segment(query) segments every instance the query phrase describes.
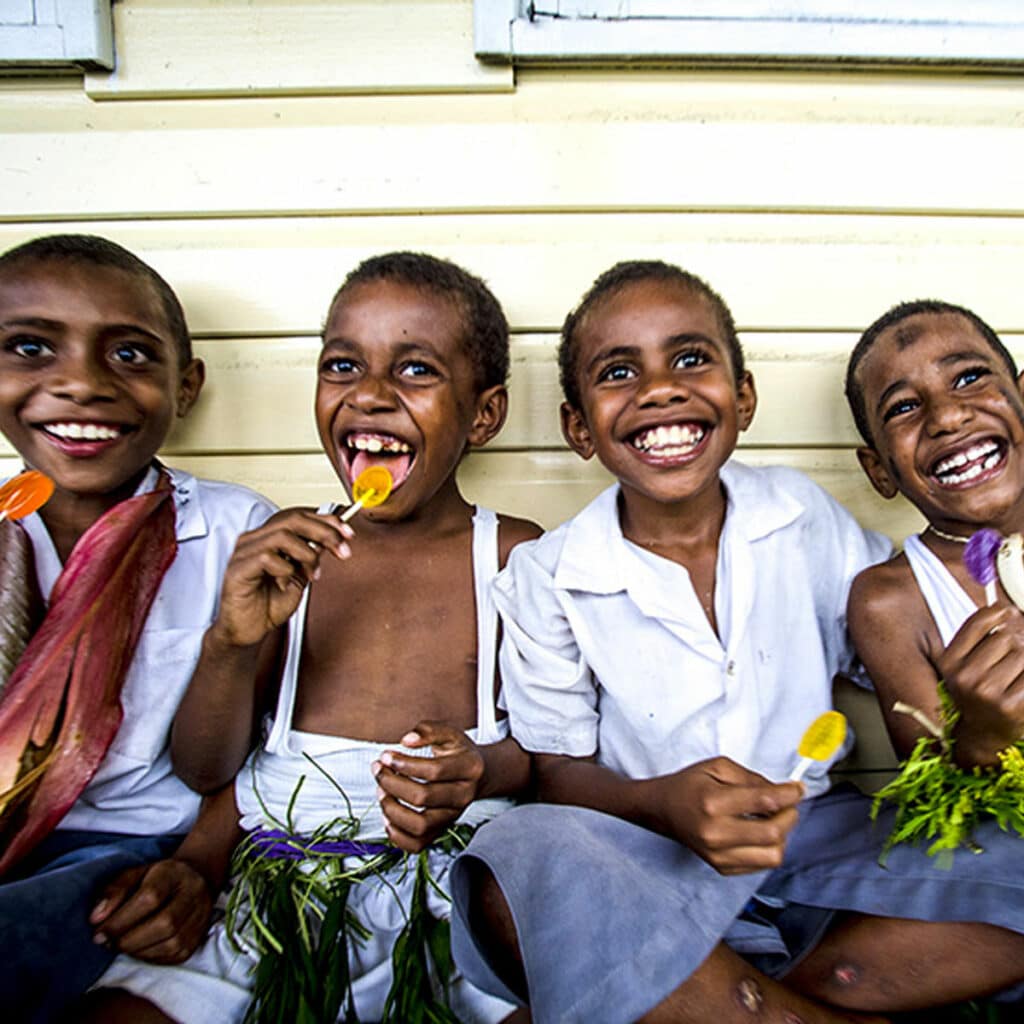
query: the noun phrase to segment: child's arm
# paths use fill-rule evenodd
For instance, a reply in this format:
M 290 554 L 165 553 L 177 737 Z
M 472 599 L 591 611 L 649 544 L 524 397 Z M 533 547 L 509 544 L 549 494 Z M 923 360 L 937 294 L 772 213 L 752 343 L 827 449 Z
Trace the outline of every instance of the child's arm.
M 172 858 L 124 870 L 106 887 L 89 918 L 95 930 L 95 940 L 141 959 L 157 963 L 179 963 L 191 955 L 206 935 L 214 899 L 226 881 L 232 851 L 241 837 L 232 786 L 227 786 L 215 795 L 204 798 L 196 823 Z
M 546 801 L 588 807 L 626 820 L 684 843 L 722 874 L 738 874 L 778 867 L 783 860 L 786 838 L 798 819 L 797 807 L 805 792 L 801 782 L 775 784 L 725 757 L 712 758 L 666 776 L 634 780 L 587 759 L 541 753 L 535 756 L 538 797 Z
M 529 758 L 514 739 L 508 738 L 493 744 L 478 746 L 461 730 L 445 723 L 424 721 L 402 739 L 402 746 L 414 748 L 430 745 L 434 756 L 430 758 L 413 757 L 396 751 L 386 751 L 373 767 L 380 791 L 381 804 L 389 837 L 399 848 L 416 853 L 431 843 L 455 822 L 469 804 L 480 798 L 514 795 L 526 789 L 530 775 Z
M 921 719 L 894 709 L 897 702 L 920 711 L 937 726 L 942 723 L 938 684 L 941 680 L 961 713 L 955 731 L 954 755 L 963 767 L 996 763 L 996 753 L 1024 735 L 1024 617 L 1012 606 L 994 606 L 981 609 L 968 618 L 946 650 L 930 650 L 928 638 L 934 635 L 934 624 L 904 561 L 896 560 L 865 571 L 854 582 L 849 601 L 849 627 L 856 650 L 873 682 L 894 748 L 901 759 L 909 755 L 918 739 L 931 733 Z
M 217 789 L 232 779 L 251 748 L 270 683 L 276 676 L 282 640 L 280 628 L 297 608 L 305 587 L 316 577 L 320 560 L 325 550 L 342 559 L 351 554 L 347 542 L 353 530 L 332 515 L 321 515 L 302 508 L 279 512 L 263 526 L 240 537 L 225 574 L 217 616 L 204 637 L 200 658 L 173 724 L 171 750 L 175 771 L 189 785 L 202 793 Z

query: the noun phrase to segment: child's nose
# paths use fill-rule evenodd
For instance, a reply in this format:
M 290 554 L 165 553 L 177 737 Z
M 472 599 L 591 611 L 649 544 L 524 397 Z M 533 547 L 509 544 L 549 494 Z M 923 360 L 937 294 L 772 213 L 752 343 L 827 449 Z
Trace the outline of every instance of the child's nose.
M 54 374 L 50 382 L 50 390 L 55 396 L 65 398 L 79 404 L 113 399 L 115 395 L 115 388 L 110 370 L 102 360 L 95 358 L 90 354 L 69 355 L 54 366 Z
M 384 378 L 376 374 L 366 373 L 353 383 L 346 399 L 350 406 L 364 412 L 369 412 L 394 408 L 394 394 L 389 382 Z
M 929 431 L 933 434 L 941 434 L 955 431 L 971 416 L 970 406 L 954 395 L 944 395 L 933 399 L 929 404 L 927 422 Z
M 685 401 L 689 396 L 689 391 L 678 375 L 673 373 L 670 368 L 663 371 L 649 371 L 643 375 L 638 392 L 638 402 L 642 405 L 658 405 Z

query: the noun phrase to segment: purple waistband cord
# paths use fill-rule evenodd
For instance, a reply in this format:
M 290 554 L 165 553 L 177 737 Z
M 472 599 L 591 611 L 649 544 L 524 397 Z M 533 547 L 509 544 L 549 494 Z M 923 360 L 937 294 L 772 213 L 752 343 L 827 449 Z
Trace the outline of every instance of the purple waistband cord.
M 350 856 L 373 856 L 390 853 L 399 853 L 396 847 L 390 845 L 347 840 L 312 842 L 301 836 L 297 836 L 281 830 L 259 830 L 250 834 L 249 840 L 254 850 L 265 857 L 298 860 L 317 855 Z

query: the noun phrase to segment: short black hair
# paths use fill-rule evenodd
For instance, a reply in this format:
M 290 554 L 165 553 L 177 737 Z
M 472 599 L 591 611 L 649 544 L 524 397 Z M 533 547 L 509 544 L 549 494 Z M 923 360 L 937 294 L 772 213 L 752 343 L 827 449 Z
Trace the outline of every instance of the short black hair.
M 149 282 L 157 293 L 174 343 L 177 349 L 180 367 L 185 367 L 193 358 L 191 341 L 183 308 L 172 288 L 159 273 L 137 256 L 117 243 L 99 236 L 84 234 L 55 234 L 36 238 L 8 250 L 0 255 L 0 274 L 32 264 L 49 263 L 63 263 L 114 268 Z
M 876 320 L 864 331 L 852 352 L 848 362 L 845 381 L 845 394 L 858 430 L 867 445 L 873 446 L 863 391 L 857 374 L 860 364 L 882 333 L 907 319 L 922 314 L 951 314 L 963 317 L 974 327 L 989 346 L 1003 362 L 1012 376 L 1016 379 L 1018 371 L 1013 357 L 991 327 L 979 316 L 971 310 L 959 305 L 936 299 L 918 299 L 897 304 Z
M 578 381 L 578 333 L 581 323 L 597 304 L 632 283 L 651 280 L 674 283 L 706 299 L 713 308 L 728 347 L 737 384 L 742 380 L 745 370 L 745 359 L 730 309 L 720 295 L 703 279 L 679 267 L 660 260 L 635 260 L 619 262 L 601 274 L 594 282 L 575 308 L 568 314 L 563 324 L 558 352 L 559 374 L 563 394 L 570 406 L 579 409 L 581 405 Z
M 454 305 L 462 320 L 463 332 L 462 341 L 473 365 L 477 392 L 506 383 L 509 370 L 509 326 L 501 305 L 484 281 L 453 262 L 424 253 L 405 251 L 398 251 L 367 258 L 348 274 L 331 301 L 328 318 L 341 298 L 358 285 L 378 281 L 390 281 L 425 291 L 446 299 Z

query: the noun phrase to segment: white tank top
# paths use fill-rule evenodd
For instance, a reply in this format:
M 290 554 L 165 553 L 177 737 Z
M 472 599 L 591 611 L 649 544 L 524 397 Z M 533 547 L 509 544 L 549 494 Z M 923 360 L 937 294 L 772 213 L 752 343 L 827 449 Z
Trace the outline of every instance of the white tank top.
M 938 629 L 943 646 L 948 646 L 966 619 L 978 609 L 976 604 L 942 562 L 927 546 L 918 535 L 911 535 L 905 540 L 904 551 L 921 592 Z
M 236 799 L 243 829 L 284 828 L 306 836 L 333 819 L 349 812 L 360 821 L 358 838 L 384 837 L 383 819 L 376 795 L 377 785 L 369 766 L 386 750 L 405 751 L 411 755 L 430 756 L 429 748 L 410 749 L 395 743 L 381 743 L 295 730 L 292 725 L 309 594 L 308 587 L 288 626 L 288 645 L 275 715 L 265 723 L 265 741 L 249 758 L 236 779 Z M 493 511 L 477 508 L 473 517 L 472 556 L 477 628 L 476 726 L 466 734 L 480 745 L 494 743 L 508 735 L 507 719 L 497 721 L 494 692 L 498 619 L 489 586 L 498 570 L 498 519 Z M 478 800 L 464 811 L 460 822 L 478 825 L 512 804 L 510 799 Z M 300 778 L 304 780 L 296 797 L 295 790 Z

